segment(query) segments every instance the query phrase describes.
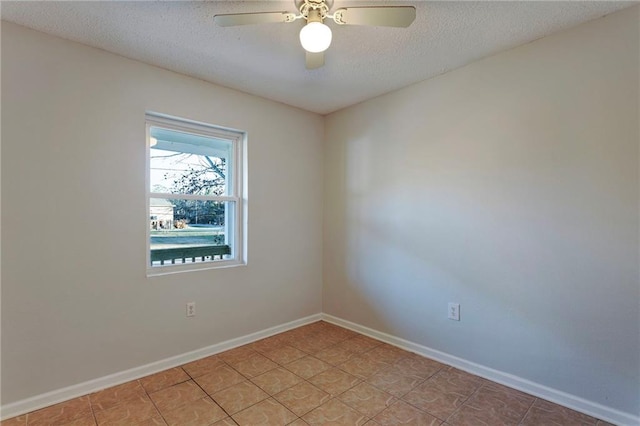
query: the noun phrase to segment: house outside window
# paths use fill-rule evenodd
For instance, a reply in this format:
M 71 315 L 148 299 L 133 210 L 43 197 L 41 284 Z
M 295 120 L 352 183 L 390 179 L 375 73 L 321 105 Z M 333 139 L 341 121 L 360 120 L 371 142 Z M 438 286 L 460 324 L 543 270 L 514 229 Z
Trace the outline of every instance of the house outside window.
M 189 270 L 235 265 L 244 263 L 243 237 L 244 233 L 242 165 L 244 136 L 242 132 L 225 129 L 210 125 L 147 112 L 146 118 L 147 150 L 147 189 L 148 235 L 147 268 L 150 275 Z

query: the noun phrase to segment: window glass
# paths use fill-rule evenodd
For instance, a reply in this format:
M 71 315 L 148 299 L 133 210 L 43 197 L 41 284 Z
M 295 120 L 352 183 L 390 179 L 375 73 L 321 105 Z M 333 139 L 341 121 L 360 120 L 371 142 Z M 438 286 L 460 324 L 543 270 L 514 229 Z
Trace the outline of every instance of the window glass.
M 226 178 L 233 153 L 232 142 L 169 130 L 151 126 L 150 131 L 150 191 L 162 193 L 210 195 L 230 195 L 230 180 Z

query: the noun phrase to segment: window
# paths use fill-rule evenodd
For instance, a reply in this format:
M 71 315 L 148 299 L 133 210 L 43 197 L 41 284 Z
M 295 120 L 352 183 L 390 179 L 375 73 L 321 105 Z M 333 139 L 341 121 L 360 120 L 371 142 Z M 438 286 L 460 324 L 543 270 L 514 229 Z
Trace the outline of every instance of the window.
M 149 113 L 146 118 L 148 149 L 148 176 L 147 195 L 148 269 L 150 274 L 233 265 L 243 263 L 243 237 L 242 157 L 244 134 L 200 123 Z

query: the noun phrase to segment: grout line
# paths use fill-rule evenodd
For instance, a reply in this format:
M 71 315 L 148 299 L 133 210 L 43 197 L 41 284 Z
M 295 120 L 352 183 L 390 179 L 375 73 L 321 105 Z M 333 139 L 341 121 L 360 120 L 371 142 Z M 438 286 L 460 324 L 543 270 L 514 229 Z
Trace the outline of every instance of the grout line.
M 533 407 L 535 403 L 539 398 L 534 397 L 534 399 L 523 416 L 520 420 L 518 424 L 519 425 L 523 424 L 524 421 Z
M 483 383 L 466 398 L 462 404 L 453 411 L 445 420 L 445 422 L 464 407 L 467 402 L 477 393 L 481 390 L 480 389 L 486 384 Z
M 230 418 L 237 424 L 231 417 L 231 416 L 221 405 L 217 403 L 213 397 L 213 396 L 206 392 L 206 390 L 196 381 L 194 377 L 192 377 L 185 369 L 185 371 L 189 376 L 194 383 L 203 391 L 206 396 L 210 399 Z M 222 362 L 226 365 L 227 364 L 223 362 L 225 361 L 219 360 Z
M 88 395 L 87 395 L 89 400 L 89 404 L 92 415 L 94 422 L 95 425 L 97 426 L 98 424 L 94 409 L 93 404 L 92 404 L 90 394 Z M 26 424 L 28 425 L 28 421 Z
M 145 393 L 145 394 L 151 403 L 153 404 L 156 411 L 160 416 L 163 419 L 164 423 L 168 425 L 168 423 L 164 417 L 163 413 L 160 411 L 156 404 L 151 397 L 149 392 L 147 390 L 142 384 L 142 383 L 139 379 L 137 380 L 136 380 Z

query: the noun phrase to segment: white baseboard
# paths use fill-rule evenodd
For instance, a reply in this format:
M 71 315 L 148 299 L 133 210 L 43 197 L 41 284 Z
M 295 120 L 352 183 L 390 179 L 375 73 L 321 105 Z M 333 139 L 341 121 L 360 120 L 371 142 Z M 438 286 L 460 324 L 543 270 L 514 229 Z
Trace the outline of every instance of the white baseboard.
M 52 391 L 0 407 L 0 419 L 2 420 L 20 415 L 45 407 L 130 381 L 212 355 L 320 320 L 329 322 L 438 361 L 504 385 L 570 408 L 594 417 L 622 426 L 640 426 L 640 417 L 627 413 L 560 391 L 544 386 L 516 376 L 486 367 L 422 345 L 399 338 L 343 319 L 327 314 L 313 315 L 183 354 L 64 388 Z
M 46 393 L 5 405 L 0 407 L 0 419 L 3 420 L 17 416 L 58 403 L 114 386 L 190 362 L 243 345 L 320 320 L 322 317 L 321 313 L 310 316 L 216 344 L 183 354 L 154 362 L 141 366 Z
M 602 420 L 622 426 L 640 426 L 640 417 L 632 414 L 623 412 L 546 386 L 463 359 L 425 346 L 396 337 L 334 316 L 322 313 L 322 320 L 357 332 L 398 347 L 455 367 L 490 380 L 575 410 Z

